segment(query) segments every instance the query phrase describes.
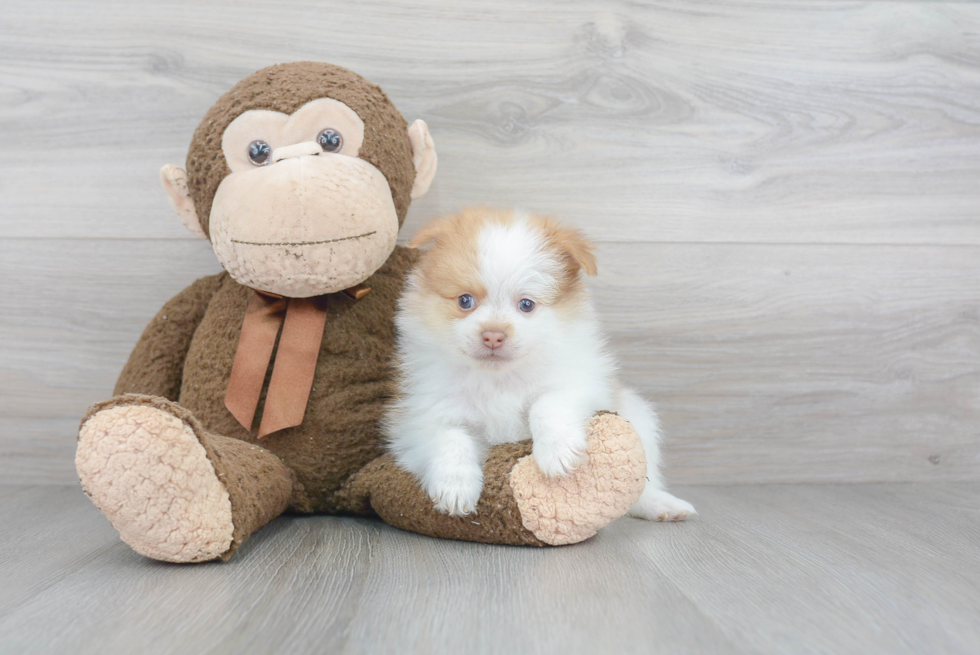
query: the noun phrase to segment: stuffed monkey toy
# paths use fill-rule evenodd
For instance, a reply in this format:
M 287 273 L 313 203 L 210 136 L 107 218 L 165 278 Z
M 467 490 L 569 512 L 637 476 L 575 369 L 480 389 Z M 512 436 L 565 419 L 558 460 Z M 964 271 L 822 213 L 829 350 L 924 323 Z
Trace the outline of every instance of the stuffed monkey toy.
M 191 140 L 185 170 L 169 165 L 160 171 L 163 185 L 183 225 L 211 243 L 224 272 L 198 280 L 167 302 L 146 328 L 117 381 L 114 397 L 92 406 L 81 422 L 75 463 L 84 490 L 134 551 L 170 563 L 227 559 L 255 532 L 284 511 L 377 516 L 396 527 L 432 536 L 502 544 L 555 545 L 579 542 L 628 510 L 644 488 L 645 460 L 637 434 L 627 422 L 608 412 L 594 416 L 589 425 L 589 460 L 567 478 L 545 478 L 534 463 L 530 442 L 495 446 L 485 462 L 485 487 L 474 516 L 454 517 L 439 513 L 411 475 L 398 468 L 385 452 L 378 422 L 395 383 L 390 364 L 395 338 L 393 316 L 401 287 L 417 256 L 395 242 L 411 200 L 426 193 L 437 168 L 433 141 L 423 120 L 408 125 L 381 89 L 348 70 L 322 63 L 304 62 L 268 67 L 240 81 L 208 111 Z

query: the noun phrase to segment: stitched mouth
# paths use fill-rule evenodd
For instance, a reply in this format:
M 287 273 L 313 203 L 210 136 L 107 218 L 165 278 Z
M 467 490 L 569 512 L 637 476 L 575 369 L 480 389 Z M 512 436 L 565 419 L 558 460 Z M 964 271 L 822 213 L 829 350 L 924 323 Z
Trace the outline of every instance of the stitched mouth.
M 333 239 L 314 241 L 288 242 L 254 242 L 231 239 L 231 242 L 236 244 L 260 246 L 297 246 L 318 245 L 353 240 L 358 239 L 376 234 L 376 230 L 363 234 Z

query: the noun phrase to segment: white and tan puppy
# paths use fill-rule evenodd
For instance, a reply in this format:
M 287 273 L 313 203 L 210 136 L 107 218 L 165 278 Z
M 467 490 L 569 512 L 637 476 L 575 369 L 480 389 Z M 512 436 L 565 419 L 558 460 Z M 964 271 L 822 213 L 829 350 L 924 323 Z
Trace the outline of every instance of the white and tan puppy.
M 646 488 L 629 515 L 652 520 L 681 520 L 696 511 L 690 504 L 666 492 L 660 475 L 659 426 L 656 414 L 636 393 L 617 383 L 617 369 L 581 275 L 597 273 L 592 245 L 576 230 L 527 212 L 473 208 L 429 224 L 409 244 L 412 248 L 432 243 L 410 278 L 396 317 L 401 393 L 387 416 L 386 427 L 391 452 L 402 467 L 417 475 L 439 511 L 461 516 L 474 511 L 483 486 L 482 465 L 488 446 L 532 438 L 536 464 L 549 476 L 565 476 L 585 460 L 587 420 L 598 410 L 614 410 L 632 423 L 642 439 L 648 464 Z

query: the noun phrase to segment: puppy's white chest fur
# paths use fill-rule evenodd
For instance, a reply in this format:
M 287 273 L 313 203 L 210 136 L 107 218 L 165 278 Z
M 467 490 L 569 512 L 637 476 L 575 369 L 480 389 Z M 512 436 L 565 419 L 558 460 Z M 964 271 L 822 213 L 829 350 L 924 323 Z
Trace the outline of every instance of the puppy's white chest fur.
M 458 399 L 462 410 L 461 420 L 475 437 L 482 439 L 488 445 L 520 441 L 531 437 L 528 421 L 528 411 L 533 398 L 525 383 L 519 376 L 493 371 L 474 370 L 455 379 L 457 390 L 454 394 Z

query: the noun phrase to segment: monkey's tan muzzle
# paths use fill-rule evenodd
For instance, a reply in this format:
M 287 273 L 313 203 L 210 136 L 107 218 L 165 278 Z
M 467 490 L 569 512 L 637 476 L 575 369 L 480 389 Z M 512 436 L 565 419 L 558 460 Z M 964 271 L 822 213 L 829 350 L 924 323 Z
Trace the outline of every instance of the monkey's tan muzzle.
M 211 239 L 220 262 L 235 280 L 254 289 L 290 297 L 308 297 L 340 291 L 362 282 L 383 264 L 394 248 L 398 230 L 398 219 L 387 181 L 378 169 L 360 158 L 332 154 L 314 155 L 303 150 L 305 142 L 274 151 L 274 163 L 232 175 L 223 180 L 216 193 L 210 220 Z

